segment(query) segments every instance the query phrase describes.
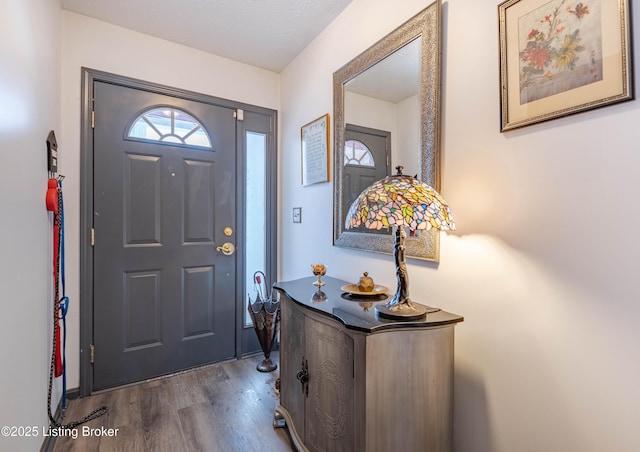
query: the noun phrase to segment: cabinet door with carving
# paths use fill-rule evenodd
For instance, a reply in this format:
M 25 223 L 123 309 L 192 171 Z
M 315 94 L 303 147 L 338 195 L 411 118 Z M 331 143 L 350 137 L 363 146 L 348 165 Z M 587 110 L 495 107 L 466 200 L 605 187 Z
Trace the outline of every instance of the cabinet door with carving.
M 289 428 L 294 427 L 300 437 L 304 439 L 305 427 L 305 400 L 308 388 L 298 377 L 305 363 L 305 317 L 300 308 L 286 296 L 281 296 L 281 305 L 280 360 L 281 385 L 280 390 L 280 403 L 289 413 L 295 424 Z
M 306 407 L 306 428 L 305 443 L 312 451 L 354 451 L 354 396 L 353 339 L 338 329 L 328 324 L 306 317 L 306 349 L 309 367 L 309 391 Z

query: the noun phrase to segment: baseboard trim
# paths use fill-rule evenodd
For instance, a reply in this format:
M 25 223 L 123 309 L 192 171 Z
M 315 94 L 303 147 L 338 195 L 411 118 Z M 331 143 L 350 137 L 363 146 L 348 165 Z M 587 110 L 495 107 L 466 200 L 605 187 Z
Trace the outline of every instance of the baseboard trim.
M 57 437 L 55 436 L 46 436 L 40 448 L 40 452 L 53 452 L 56 443 Z M 79 388 L 74 388 L 67 391 L 67 400 L 73 400 L 78 398 L 80 393 Z M 59 400 L 56 410 L 54 414 L 54 419 L 59 420 L 61 416 L 62 412 L 61 404 L 61 400 Z

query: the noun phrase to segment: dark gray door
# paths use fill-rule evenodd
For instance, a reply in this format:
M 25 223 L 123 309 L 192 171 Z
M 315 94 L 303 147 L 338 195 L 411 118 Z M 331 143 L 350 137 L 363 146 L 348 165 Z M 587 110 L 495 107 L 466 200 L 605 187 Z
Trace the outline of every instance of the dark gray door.
M 389 175 L 390 155 L 390 132 L 355 125 L 347 124 L 345 128 L 345 142 L 354 141 L 361 143 L 366 147 L 372 158 L 368 163 L 366 159 L 361 163 L 354 161 L 345 164 L 344 173 L 344 211 L 343 225 L 349 207 L 362 192 L 373 183 Z M 366 230 L 367 233 L 381 232 L 388 234 L 388 230 L 377 231 L 373 230 Z M 365 230 L 364 227 L 351 229 L 352 231 Z
M 233 109 L 154 93 L 103 82 L 94 81 L 94 224 L 95 234 L 94 257 L 94 391 L 233 357 L 235 349 L 235 254 L 226 255 L 216 249 L 226 242 L 236 243 L 235 207 L 236 167 L 235 151 L 236 123 Z M 211 148 L 192 147 L 179 143 L 146 141 L 127 137 L 133 121 L 146 111 L 153 108 L 179 109 L 197 119 L 211 139 Z

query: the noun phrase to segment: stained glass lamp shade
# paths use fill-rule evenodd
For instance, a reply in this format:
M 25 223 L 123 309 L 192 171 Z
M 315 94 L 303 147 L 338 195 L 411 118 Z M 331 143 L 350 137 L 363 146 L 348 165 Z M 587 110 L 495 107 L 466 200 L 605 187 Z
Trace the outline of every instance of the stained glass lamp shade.
M 409 296 L 407 267 L 404 254 L 406 234 L 405 228 L 412 230 L 429 230 L 433 228 L 441 230 L 455 230 L 455 223 L 450 209 L 446 202 L 438 192 L 426 184 L 413 177 L 401 174 L 401 166 L 397 175 L 387 177 L 371 185 L 361 193 L 348 210 L 345 227 L 349 229 L 354 227 L 363 226 L 368 229 L 377 229 L 395 227 L 394 256 L 396 266 L 397 284 L 396 292 L 392 300 L 386 303 L 375 305 L 378 315 L 385 318 L 408 320 L 415 320 L 425 316 L 427 312 L 437 310 L 412 302 Z

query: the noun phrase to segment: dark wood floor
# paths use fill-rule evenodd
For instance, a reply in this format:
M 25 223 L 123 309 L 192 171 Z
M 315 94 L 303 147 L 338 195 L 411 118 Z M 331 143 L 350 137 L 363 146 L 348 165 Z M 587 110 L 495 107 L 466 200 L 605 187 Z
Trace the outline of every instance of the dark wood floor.
M 79 399 L 69 401 L 64 423 L 81 418 L 91 411 L 101 406 L 108 406 L 107 414 L 84 425 L 93 429 L 102 427 L 118 429 L 117 436 L 82 436 L 82 426 L 78 427 L 78 438 L 58 437 L 54 452 L 71 451 L 169 451 L 173 452 L 208 451 L 288 451 L 295 450 L 287 429 L 272 427 L 273 414 L 277 401 L 275 382 L 280 370 L 269 373 L 258 372 L 255 365 L 263 359 L 261 355 L 236 361 L 204 367 L 199 369 L 114 390 Z

